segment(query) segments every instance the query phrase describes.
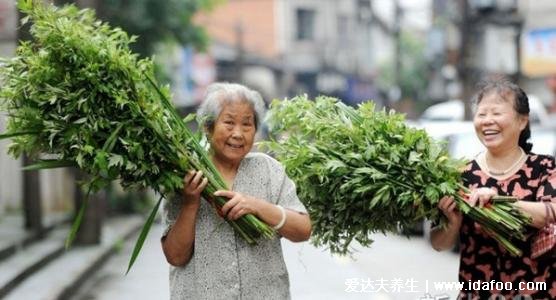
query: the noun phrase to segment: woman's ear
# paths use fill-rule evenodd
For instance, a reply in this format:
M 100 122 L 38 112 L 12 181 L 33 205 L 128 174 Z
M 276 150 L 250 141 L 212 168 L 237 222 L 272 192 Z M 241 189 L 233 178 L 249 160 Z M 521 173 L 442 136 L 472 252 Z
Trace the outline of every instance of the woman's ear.
M 209 140 L 212 135 L 214 127 L 214 123 L 209 124 L 207 121 L 203 126 L 203 131 Z
M 529 116 L 520 115 L 519 122 L 520 120 L 520 130 L 524 130 L 529 122 Z

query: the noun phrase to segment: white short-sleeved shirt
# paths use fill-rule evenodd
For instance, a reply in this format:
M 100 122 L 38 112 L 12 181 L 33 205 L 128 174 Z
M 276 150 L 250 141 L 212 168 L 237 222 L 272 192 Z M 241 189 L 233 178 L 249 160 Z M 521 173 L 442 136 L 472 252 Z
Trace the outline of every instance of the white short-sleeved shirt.
M 194 248 L 194 253 L 189 263 L 184 267 L 170 267 L 170 289 L 171 299 L 290 299 L 288 274 L 283 258 L 279 235 L 270 240 L 259 239 L 257 245 L 249 245 L 221 218 L 207 201 L 202 200 L 197 217 Z M 266 154 L 260 153 L 249 153 L 241 162 L 231 190 L 270 202 L 298 212 L 306 213 L 306 209 L 297 197 L 295 185 L 287 176 L 281 164 Z M 165 235 L 175 221 L 180 210 L 181 197 L 165 202 L 164 211 L 166 226 Z

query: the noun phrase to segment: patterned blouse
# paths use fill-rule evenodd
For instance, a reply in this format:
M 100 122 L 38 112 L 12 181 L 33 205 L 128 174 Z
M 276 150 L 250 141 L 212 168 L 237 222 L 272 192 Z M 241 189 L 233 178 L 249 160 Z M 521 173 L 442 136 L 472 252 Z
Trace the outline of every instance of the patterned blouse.
M 221 218 L 207 201 L 202 200 L 197 218 L 193 257 L 185 267 L 170 267 L 170 289 L 171 299 L 290 299 L 288 275 L 284 261 L 279 237 L 269 240 L 259 240 L 257 245 L 252 246 L 248 244 Z M 233 184 L 232 190 L 277 204 L 295 211 L 306 213 L 306 209 L 297 197 L 295 185 L 287 176 L 281 164 L 266 154 L 258 153 L 249 153 L 241 162 Z M 165 236 L 179 214 L 181 197 L 165 202 L 164 209 L 166 227 Z
M 514 244 L 524 252 L 522 257 L 513 257 L 508 253 L 492 238 L 487 235 L 480 226 L 465 216 L 460 233 L 461 251 L 459 279 L 464 285 L 465 289 L 461 291 L 459 299 L 507 299 L 520 295 L 526 299 L 556 299 L 556 258 L 548 256 L 539 258 L 535 260 L 531 258 L 531 239 L 538 229 L 529 228 L 528 238 L 525 242 L 513 240 Z M 556 168 L 554 158 L 550 156 L 529 154 L 525 163 L 513 176 L 503 180 L 498 180 L 483 172 L 475 160 L 469 163 L 463 175 L 465 184 L 470 188 L 488 187 L 495 188 L 499 195 L 511 195 L 526 201 L 540 201 L 546 197 L 556 203 Z M 524 282 L 521 287 L 526 287 L 527 282 L 546 282 L 546 290 L 520 290 L 520 282 Z M 483 283 L 492 281 L 499 282 L 498 286 L 503 289 L 482 290 L 484 287 L 491 288 Z M 473 290 L 473 283 L 475 288 L 481 285 L 480 290 Z M 511 284 L 512 290 L 506 290 Z

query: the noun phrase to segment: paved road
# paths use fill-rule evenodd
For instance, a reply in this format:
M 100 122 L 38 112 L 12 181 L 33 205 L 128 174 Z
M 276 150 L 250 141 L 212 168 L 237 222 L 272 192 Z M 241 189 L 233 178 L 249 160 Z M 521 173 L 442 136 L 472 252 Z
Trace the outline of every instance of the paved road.
M 371 248 L 356 247 L 356 251 L 351 258 L 347 257 L 336 257 L 321 249 L 317 249 L 307 243 L 295 244 L 284 242 L 284 253 L 290 274 L 292 297 L 296 299 L 420 299 L 427 294 L 431 296 L 431 300 L 446 298 L 455 299 L 457 292 L 441 290 L 437 292 L 434 288 L 434 282 L 457 281 L 458 255 L 450 252 L 438 253 L 431 249 L 429 243 L 419 236 L 411 239 L 395 235 L 374 235 L 375 242 Z
M 132 300 L 155 299 L 169 299 L 168 284 L 168 268 L 164 257 L 161 251 L 159 241 L 161 230 L 161 226 L 154 223 L 149 235 L 146 240 L 142 250 L 132 269 L 128 275 L 124 275 L 126 270 L 136 237 L 122 244 L 122 248 L 119 252 L 106 262 L 104 266 L 90 278 L 73 299 L 88 300 Z
M 294 244 L 287 241 L 283 242 L 284 254 L 290 275 L 292 299 L 370 299 L 374 300 L 401 299 L 420 299 L 426 295 L 427 284 L 430 298 L 423 298 L 429 300 L 440 299 L 449 299 L 441 296 L 448 296 L 454 300 L 456 292 L 442 291 L 435 291 L 433 283 L 437 281 L 456 281 L 457 275 L 458 257 L 452 252 L 436 253 L 422 237 L 416 237 L 409 240 L 404 237 L 393 235 L 388 236 L 376 235 L 374 245 L 370 248 L 356 248 L 357 252 L 350 258 L 333 256 L 323 249 L 318 249 L 307 243 Z M 123 276 L 134 241 L 125 243 L 121 252 L 108 261 L 106 265 L 89 280 L 87 284 L 74 299 L 100 300 L 125 299 L 135 300 L 142 299 L 168 299 L 167 267 L 160 250 L 158 239 L 161 226 L 155 226 L 138 261 L 129 275 Z

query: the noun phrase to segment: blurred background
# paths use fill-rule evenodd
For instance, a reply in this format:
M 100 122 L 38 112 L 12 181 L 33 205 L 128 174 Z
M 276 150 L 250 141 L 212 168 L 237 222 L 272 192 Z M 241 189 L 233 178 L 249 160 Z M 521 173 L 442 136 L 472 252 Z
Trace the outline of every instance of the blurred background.
M 482 77 L 493 74 L 505 74 L 521 85 L 530 96 L 534 152 L 554 155 L 556 151 L 556 27 L 556 2 L 549 0 L 238 0 L 94 0 L 58 1 L 57 5 L 71 3 L 96 10 L 98 17 L 139 37 L 133 49 L 142 56 L 154 56 L 159 79 L 172 87 L 174 104 L 184 113 L 193 112 L 202 100 L 206 86 L 215 81 L 239 82 L 260 91 L 266 102 L 305 93 L 311 96 L 332 95 L 351 105 L 371 100 L 405 114 L 410 125 L 423 128 L 436 138 L 446 141 L 450 152 L 457 157 L 472 157 L 482 149 L 469 122 L 472 113 L 471 98 L 477 83 Z M 21 299 L 168 299 L 167 266 L 159 247 L 160 226 L 153 228 L 135 268 L 127 277 L 122 276 L 137 233 L 151 207 L 153 195 L 147 191 L 123 192 L 117 183 L 93 197 L 74 248 L 64 252 L 63 241 L 76 210 L 82 204 L 83 194 L 75 183 L 82 175 L 72 170 L 20 171 L 27 159 L 14 160 L 5 154 L 8 141 L 0 141 L 0 298 Z M 433 291 L 433 281 L 456 281 L 458 258 L 456 253 L 437 253 L 428 246 L 426 225 L 418 224 L 413 234 L 424 236 L 408 240 L 399 236 L 377 236 L 377 243 L 370 249 L 356 248 L 352 258 L 333 257 L 324 249 L 317 249 L 307 243 L 298 244 L 284 243 L 284 251 L 290 272 L 293 299 L 448 299 L 456 294 L 448 290 Z M 16 9 L 14 0 L 0 0 L 0 57 L 12 56 L 19 40 L 29 39 L 26 27 L 17 26 L 21 16 Z M 396 279 L 402 280 L 406 290 L 394 292 L 393 286 Z M 359 291 L 349 291 L 354 282 L 361 284 Z M 4 115 L 0 114 L 0 132 L 4 131 Z M 372 290 L 368 281 L 375 282 Z

